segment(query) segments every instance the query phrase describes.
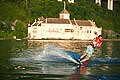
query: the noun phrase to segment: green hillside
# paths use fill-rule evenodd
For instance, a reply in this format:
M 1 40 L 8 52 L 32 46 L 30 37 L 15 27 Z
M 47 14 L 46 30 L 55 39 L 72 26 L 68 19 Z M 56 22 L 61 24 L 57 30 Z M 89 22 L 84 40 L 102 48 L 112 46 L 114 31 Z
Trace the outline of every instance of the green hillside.
M 5 37 L 14 36 L 12 35 L 16 36 L 20 37 L 20 36 L 24 37 L 27 36 L 27 31 L 26 27 L 27 23 L 32 23 L 34 19 L 41 16 L 46 17 L 59 17 L 59 13 L 63 10 L 63 2 L 57 2 L 57 0 L 0 0 L 0 37 Z M 68 3 L 67 0 L 66 1 L 66 9 L 70 12 L 71 18 L 71 19 L 75 18 L 76 19 L 87 20 L 91 20 L 95 21 L 98 27 L 102 27 L 104 31 L 105 30 L 112 30 L 118 33 L 120 33 L 120 13 L 120 1 L 114 3 L 114 9 L 115 10 L 111 11 L 104 7 L 106 4 L 102 7 L 100 7 L 96 4 L 95 4 L 94 0 L 75 0 L 75 3 L 73 4 Z M 11 26 L 15 20 L 18 20 L 16 25 L 14 26 L 19 29 L 13 31 L 11 30 Z M 22 33 L 20 32 L 21 30 L 22 32 Z M 21 27 L 23 28 L 20 28 Z M 23 29 L 25 30 L 22 30 Z

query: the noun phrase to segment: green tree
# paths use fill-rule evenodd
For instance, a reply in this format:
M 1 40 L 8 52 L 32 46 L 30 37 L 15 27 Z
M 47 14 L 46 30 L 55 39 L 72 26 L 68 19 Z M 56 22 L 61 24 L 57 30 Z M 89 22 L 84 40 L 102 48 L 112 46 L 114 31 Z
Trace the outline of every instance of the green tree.
M 18 21 L 15 26 L 15 28 L 14 35 L 18 38 L 25 38 L 27 35 L 27 31 L 26 24 L 24 22 L 20 21 Z

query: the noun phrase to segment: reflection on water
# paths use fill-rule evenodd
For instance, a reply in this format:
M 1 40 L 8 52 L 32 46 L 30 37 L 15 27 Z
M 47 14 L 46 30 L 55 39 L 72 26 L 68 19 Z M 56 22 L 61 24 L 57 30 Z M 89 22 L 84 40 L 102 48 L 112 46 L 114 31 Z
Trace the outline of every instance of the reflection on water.
M 110 80 L 119 80 L 120 76 L 119 77 L 120 73 L 119 71 L 120 69 L 120 61 L 119 56 L 120 43 L 118 42 L 103 42 L 103 44 L 101 48 L 97 50 L 96 51 L 96 56 L 98 57 L 93 57 L 88 63 L 87 67 L 83 66 L 80 67 L 80 66 L 74 63 L 73 59 L 72 58 L 71 60 L 69 55 L 67 55 L 67 52 L 71 52 L 73 48 L 70 50 L 69 48 L 69 51 L 66 51 L 66 48 L 64 47 L 59 46 L 52 43 L 43 43 L 39 45 L 41 46 L 33 46 L 31 47 L 27 46 L 27 42 L 25 41 L 0 41 L 0 46 L 1 44 L 0 51 L 1 49 L 0 60 L 0 80 L 24 80 L 67 80 Z M 85 48 L 86 44 L 86 42 L 84 46 L 82 45 L 77 46 L 77 49 L 81 49 L 82 52 Z M 78 43 L 71 44 L 65 43 L 68 45 L 75 45 L 74 47 L 76 48 L 76 44 Z M 75 53 L 76 55 L 76 52 L 72 52 Z
M 74 64 L 69 63 L 65 64 L 67 63 L 63 63 L 57 62 L 59 63 L 55 62 L 38 62 L 36 63 L 26 63 L 22 64 L 24 63 L 19 63 L 18 65 L 18 63 L 15 65 L 11 65 L 15 68 L 12 70 L 14 70 L 13 74 L 14 73 L 18 72 L 16 73 L 20 72 L 18 73 L 29 74 L 51 74 L 62 75 L 60 74 L 64 75 L 68 75 L 75 72 L 73 71 L 75 70 L 77 66 L 72 65 Z

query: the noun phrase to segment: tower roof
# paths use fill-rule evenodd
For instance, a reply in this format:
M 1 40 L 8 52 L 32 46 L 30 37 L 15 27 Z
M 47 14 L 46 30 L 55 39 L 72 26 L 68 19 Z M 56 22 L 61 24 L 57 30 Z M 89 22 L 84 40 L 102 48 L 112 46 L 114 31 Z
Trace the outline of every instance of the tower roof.
M 62 13 L 63 14 L 69 14 L 69 12 L 65 9 L 61 11 L 60 14 Z

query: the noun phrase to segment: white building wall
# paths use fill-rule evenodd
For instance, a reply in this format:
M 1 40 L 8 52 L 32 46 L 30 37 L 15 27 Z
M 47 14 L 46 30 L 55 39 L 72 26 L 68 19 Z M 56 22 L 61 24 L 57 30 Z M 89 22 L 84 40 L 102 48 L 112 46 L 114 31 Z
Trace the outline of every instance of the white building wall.
M 97 32 L 99 36 L 100 34 L 101 36 L 101 32 L 102 28 L 93 27 L 91 26 L 74 26 L 74 36 L 73 34 L 75 40 L 76 39 L 87 40 L 91 40 L 96 37 L 95 32 Z M 75 29 L 75 27 L 76 27 L 76 28 Z
M 65 29 L 73 29 L 71 25 L 69 24 L 42 24 L 46 26 L 41 26 L 42 28 L 42 35 L 40 35 L 44 38 L 57 39 L 55 38 L 60 39 L 69 39 L 74 36 L 73 35 L 71 32 L 65 32 Z
M 56 0 L 60 2 L 63 0 Z
M 45 23 L 41 23 L 41 26 L 34 26 L 28 27 L 28 38 L 31 39 L 76 39 L 87 40 L 91 40 L 96 37 L 95 33 L 96 31 L 98 35 L 101 35 L 102 28 L 100 28 L 93 26 L 80 26 L 69 24 L 53 24 Z M 75 30 L 72 32 L 65 32 L 65 29 Z
M 31 27 L 28 27 L 28 37 L 30 40 L 32 36 Z
M 60 14 L 60 19 L 70 19 L 70 14 Z
M 29 27 L 28 32 L 29 37 L 32 39 L 40 39 L 40 33 L 41 35 L 39 27 L 32 26 L 34 27 Z
M 68 0 L 69 3 L 74 3 L 74 0 Z
M 95 0 L 96 4 L 99 4 L 97 5 L 101 6 L 101 0 Z
M 39 26 L 37 32 L 37 36 L 39 36 L 35 38 L 40 39 L 42 38 L 41 33 L 42 35 L 42 30 L 41 26 Z
M 73 33 L 75 32 L 65 32 L 65 29 L 69 29 L 73 30 L 73 26 L 70 24 L 68 25 L 64 28 L 64 30 L 65 38 L 69 39 L 73 38 Z
M 113 0 L 108 0 L 108 8 L 109 10 L 113 10 Z
M 79 33 L 79 26 L 75 25 L 74 26 L 74 36 L 73 34 L 74 38 L 75 39 L 79 39 L 80 38 Z

